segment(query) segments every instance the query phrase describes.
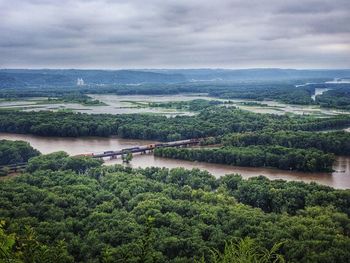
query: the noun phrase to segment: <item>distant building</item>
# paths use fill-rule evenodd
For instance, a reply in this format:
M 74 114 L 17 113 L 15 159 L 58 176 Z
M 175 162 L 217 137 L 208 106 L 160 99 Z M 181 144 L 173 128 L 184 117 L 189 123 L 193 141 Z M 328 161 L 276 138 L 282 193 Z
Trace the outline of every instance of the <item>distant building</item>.
M 77 86 L 84 86 L 85 84 L 83 79 L 82 78 L 78 78 L 77 81 Z

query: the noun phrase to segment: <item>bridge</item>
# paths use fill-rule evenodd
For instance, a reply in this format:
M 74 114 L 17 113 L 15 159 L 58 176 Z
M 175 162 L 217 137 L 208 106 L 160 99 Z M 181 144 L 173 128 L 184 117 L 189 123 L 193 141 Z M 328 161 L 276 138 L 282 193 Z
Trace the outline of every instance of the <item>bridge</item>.
M 113 159 L 113 158 L 117 158 L 117 156 L 122 156 L 128 153 L 134 154 L 135 153 L 144 153 L 153 151 L 153 150 L 158 148 L 175 147 L 185 147 L 189 146 L 198 145 L 199 144 L 201 140 L 199 139 L 191 139 L 187 140 L 183 140 L 164 143 L 158 143 L 132 147 L 114 151 L 106 151 L 99 153 L 91 153 L 76 155 L 79 156 L 89 156 L 93 158 L 102 158 L 109 157 Z
M 129 153 L 133 154 L 136 153 L 142 153 L 151 152 L 155 149 L 159 148 L 174 147 L 184 147 L 196 145 L 200 143 L 201 139 L 187 139 L 189 140 L 184 140 L 162 143 L 158 143 L 132 147 L 114 151 L 112 150 L 105 151 L 101 153 L 90 153 L 75 155 L 78 156 L 88 156 L 94 158 L 98 158 L 103 159 L 101 158 L 109 157 L 112 159 L 119 157 L 117 156 L 122 156 Z M 23 162 L 25 163 L 20 163 L 4 165 L 0 166 L 0 171 L 5 171 L 11 173 L 15 172 L 20 171 L 26 168 L 27 163 Z

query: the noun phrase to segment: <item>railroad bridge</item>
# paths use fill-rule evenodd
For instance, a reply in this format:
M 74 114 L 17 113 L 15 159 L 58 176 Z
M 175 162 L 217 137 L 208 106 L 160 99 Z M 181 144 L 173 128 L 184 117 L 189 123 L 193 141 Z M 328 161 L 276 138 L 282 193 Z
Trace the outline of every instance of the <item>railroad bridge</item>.
M 89 156 L 93 158 L 102 158 L 109 157 L 113 159 L 113 158 L 117 158 L 117 156 L 121 156 L 130 153 L 134 154 L 135 153 L 143 153 L 150 152 L 157 148 L 176 147 L 185 147 L 190 146 L 197 145 L 200 143 L 200 139 L 191 139 L 187 140 L 183 140 L 164 143 L 158 143 L 139 146 L 113 151 L 107 151 L 100 153 L 95 153 L 81 154 L 76 156 Z
M 99 153 L 90 153 L 75 155 L 78 156 L 89 156 L 93 158 L 98 158 L 103 159 L 101 158 L 109 157 L 113 159 L 117 158 L 118 156 L 122 156 L 129 153 L 133 154 L 136 153 L 141 153 L 152 152 L 155 148 L 178 147 L 184 147 L 196 145 L 200 143 L 201 139 L 187 139 L 189 140 L 171 141 L 173 142 L 159 143 L 151 144 L 118 150 L 114 151 L 110 150 Z M 28 163 L 16 163 L 18 164 L 13 164 L 0 166 L 0 171 L 6 171 L 10 173 L 21 171 L 25 169 Z

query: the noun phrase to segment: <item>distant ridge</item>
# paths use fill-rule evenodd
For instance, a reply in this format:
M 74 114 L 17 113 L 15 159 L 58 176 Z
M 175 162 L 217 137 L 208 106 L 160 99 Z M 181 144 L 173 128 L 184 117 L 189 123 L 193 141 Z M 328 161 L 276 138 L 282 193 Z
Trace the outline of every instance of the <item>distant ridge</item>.
M 279 80 L 312 79 L 321 79 L 350 78 L 350 69 L 325 69 L 309 70 L 269 68 L 254 68 L 250 69 L 153 69 L 131 70 L 92 70 L 70 69 L 0 69 L 0 88 L 8 88 L 22 86 L 42 86 L 46 85 L 53 86 L 75 86 L 78 78 L 82 78 L 87 85 L 110 84 L 146 84 L 177 83 L 203 81 L 237 81 L 260 80 Z

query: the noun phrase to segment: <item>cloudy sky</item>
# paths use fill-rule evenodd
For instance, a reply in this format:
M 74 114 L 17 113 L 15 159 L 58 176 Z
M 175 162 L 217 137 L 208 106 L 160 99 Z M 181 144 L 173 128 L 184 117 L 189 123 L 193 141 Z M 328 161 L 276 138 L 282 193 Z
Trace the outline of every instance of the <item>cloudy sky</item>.
M 37 0 L 0 0 L 0 68 L 162 68 L 200 68 L 204 67 L 235 68 L 266 67 L 303 68 L 350 68 L 350 0 L 199 0 Z

